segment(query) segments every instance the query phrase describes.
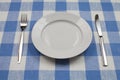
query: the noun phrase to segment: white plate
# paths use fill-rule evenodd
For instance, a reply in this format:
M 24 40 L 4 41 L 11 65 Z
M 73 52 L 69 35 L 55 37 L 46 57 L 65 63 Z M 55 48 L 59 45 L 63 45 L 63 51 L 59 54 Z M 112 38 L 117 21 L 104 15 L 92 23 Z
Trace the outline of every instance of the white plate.
M 37 49 L 39 51 L 43 54 L 49 57 L 55 58 L 57 59 L 61 59 L 70 58 L 76 56 L 80 54 L 87 49 L 91 42 L 92 38 L 92 33 L 90 27 L 86 21 L 80 17 L 72 14 L 62 12 L 58 12 L 58 13 L 51 14 L 43 17 L 39 20 L 37 22 L 34 26 L 32 32 L 32 40 L 34 45 Z

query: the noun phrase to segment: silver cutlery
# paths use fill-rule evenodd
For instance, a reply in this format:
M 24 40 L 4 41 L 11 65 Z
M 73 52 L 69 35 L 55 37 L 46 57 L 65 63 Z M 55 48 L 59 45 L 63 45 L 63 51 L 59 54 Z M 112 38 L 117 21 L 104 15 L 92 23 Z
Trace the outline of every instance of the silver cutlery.
M 104 41 L 101 27 L 100 23 L 99 16 L 97 13 L 95 16 L 95 26 L 96 26 L 99 37 L 100 43 L 100 48 L 102 53 L 103 61 L 103 65 L 106 66 L 108 65 L 106 53 L 104 45 Z
M 22 55 L 23 44 L 24 36 L 24 31 L 27 26 L 27 14 L 22 14 L 21 17 L 20 23 L 21 33 L 19 46 L 18 59 L 18 63 L 22 62 L 21 61 Z

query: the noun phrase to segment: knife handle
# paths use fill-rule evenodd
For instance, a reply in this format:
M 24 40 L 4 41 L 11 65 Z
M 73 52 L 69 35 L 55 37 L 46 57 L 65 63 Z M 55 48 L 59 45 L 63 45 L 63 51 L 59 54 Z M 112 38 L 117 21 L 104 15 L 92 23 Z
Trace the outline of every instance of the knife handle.
M 19 46 L 18 59 L 18 63 L 22 62 L 21 61 L 22 54 L 23 44 L 23 32 L 22 30 L 21 34 Z
M 102 53 L 103 61 L 103 65 L 106 66 L 108 65 L 106 53 L 104 45 L 104 42 L 103 37 L 100 37 L 100 46 Z

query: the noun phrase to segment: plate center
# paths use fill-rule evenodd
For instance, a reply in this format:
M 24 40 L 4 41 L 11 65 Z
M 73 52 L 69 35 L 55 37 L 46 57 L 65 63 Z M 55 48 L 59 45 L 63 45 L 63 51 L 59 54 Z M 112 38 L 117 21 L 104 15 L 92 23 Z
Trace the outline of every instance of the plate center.
M 55 50 L 68 50 L 73 48 L 81 44 L 77 44 L 80 43 L 81 39 L 81 33 L 79 28 L 73 23 L 68 21 L 62 20 L 57 20 L 59 21 L 55 21 L 53 22 L 48 24 L 44 29 L 42 33 L 42 39 L 45 44 L 50 48 L 54 49 Z

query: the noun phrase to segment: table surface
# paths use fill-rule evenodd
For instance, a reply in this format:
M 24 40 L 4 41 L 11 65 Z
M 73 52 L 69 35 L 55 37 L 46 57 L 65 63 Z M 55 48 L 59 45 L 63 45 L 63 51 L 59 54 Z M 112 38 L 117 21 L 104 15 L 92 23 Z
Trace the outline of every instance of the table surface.
M 120 27 L 120 0 L 68 0 L 0 0 L 0 80 L 53 80 L 120 80 Z M 49 58 L 44 56 L 39 52 L 37 51 L 32 42 L 31 37 L 31 32 L 34 25 L 41 17 L 51 13 L 55 13 L 56 12 L 68 12 L 80 16 L 86 20 L 90 26 L 92 30 L 93 33 L 93 37 L 91 45 L 89 47 L 83 54 L 73 58 L 69 59 L 61 60 L 57 60 Z M 99 14 L 101 22 L 104 38 L 105 46 L 107 54 L 108 62 L 108 67 L 103 67 L 103 66 L 100 49 L 99 44 L 99 40 L 98 35 L 96 31 L 94 20 L 94 18 L 95 14 Z M 18 46 L 19 46 L 20 34 L 21 31 L 19 26 L 19 22 L 21 13 L 27 13 L 28 17 L 28 26 L 25 31 L 24 34 L 25 34 L 24 39 L 23 55 L 21 64 L 17 64 Z

